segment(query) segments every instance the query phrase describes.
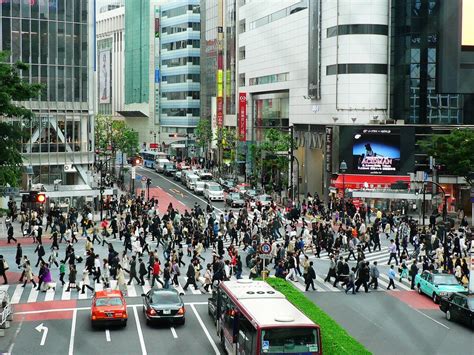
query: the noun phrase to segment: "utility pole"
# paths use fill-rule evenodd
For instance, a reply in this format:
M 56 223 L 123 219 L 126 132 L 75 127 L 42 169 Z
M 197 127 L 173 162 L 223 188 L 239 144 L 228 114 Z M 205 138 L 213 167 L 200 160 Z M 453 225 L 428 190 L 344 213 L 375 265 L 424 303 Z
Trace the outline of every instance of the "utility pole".
M 293 172 L 294 160 L 294 152 L 293 148 L 294 136 L 294 126 L 290 124 L 289 128 L 290 132 L 290 144 L 289 151 L 290 159 L 289 180 L 290 189 L 289 190 L 291 194 L 291 198 L 295 201 L 294 190 L 295 190 L 294 185 L 294 176 Z

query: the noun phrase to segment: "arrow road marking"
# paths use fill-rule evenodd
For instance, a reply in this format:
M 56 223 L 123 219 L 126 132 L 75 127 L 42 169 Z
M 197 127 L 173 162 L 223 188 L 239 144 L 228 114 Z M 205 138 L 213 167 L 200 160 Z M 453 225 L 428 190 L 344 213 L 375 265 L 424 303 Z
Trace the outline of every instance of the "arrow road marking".
M 48 332 L 48 327 L 44 326 L 44 324 L 42 323 L 35 328 L 40 334 L 43 330 L 43 334 L 41 339 L 40 346 L 44 346 Z
M 110 333 L 109 329 L 106 329 L 105 332 L 107 342 L 110 342 L 111 340 Z

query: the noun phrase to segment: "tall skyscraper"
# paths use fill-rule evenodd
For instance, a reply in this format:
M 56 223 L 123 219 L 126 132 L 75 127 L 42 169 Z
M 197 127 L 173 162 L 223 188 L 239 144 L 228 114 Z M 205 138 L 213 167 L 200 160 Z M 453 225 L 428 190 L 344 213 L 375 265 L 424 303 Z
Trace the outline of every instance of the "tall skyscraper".
M 29 131 L 29 138 L 23 142 L 24 165 L 32 167 L 33 174 L 31 182 L 51 185 L 57 180 L 61 180 L 62 184 L 73 185 L 89 184 L 88 165 L 93 164 L 94 130 L 94 114 L 92 77 L 94 69 L 94 46 L 93 29 L 95 9 L 95 0 L 44 0 L 32 1 L 8 0 L 0 2 L 0 29 L 1 35 L 0 50 L 11 52 L 10 62 L 21 61 L 29 65 L 29 71 L 23 73 L 23 78 L 32 83 L 40 83 L 45 86 L 39 98 L 19 103 L 34 111 L 35 117 L 30 121 L 11 119 L 15 124 L 20 124 Z

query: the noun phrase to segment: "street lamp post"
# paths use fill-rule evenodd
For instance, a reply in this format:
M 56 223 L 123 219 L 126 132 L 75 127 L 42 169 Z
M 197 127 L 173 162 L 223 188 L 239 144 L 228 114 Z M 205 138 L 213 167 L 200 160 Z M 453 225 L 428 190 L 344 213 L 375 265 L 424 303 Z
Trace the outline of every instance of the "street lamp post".
M 342 201 L 342 218 L 344 218 L 345 206 L 345 173 L 347 170 L 347 164 L 344 160 L 340 162 L 339 170 L 342 174 L 343 182 Z

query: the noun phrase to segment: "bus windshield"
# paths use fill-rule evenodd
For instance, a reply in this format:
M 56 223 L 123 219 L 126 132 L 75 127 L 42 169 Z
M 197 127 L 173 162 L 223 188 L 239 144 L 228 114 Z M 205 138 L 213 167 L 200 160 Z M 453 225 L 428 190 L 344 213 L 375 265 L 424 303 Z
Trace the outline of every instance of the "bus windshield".
M 289 354 L 318 352 L 318 337 L 316 329 L 312 328 L 276 328 L 272 329 L 268 329 L 262 330 L 262 353 L 269 354 Z

